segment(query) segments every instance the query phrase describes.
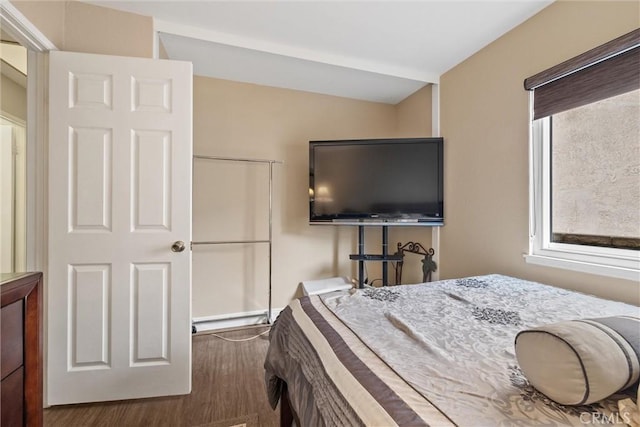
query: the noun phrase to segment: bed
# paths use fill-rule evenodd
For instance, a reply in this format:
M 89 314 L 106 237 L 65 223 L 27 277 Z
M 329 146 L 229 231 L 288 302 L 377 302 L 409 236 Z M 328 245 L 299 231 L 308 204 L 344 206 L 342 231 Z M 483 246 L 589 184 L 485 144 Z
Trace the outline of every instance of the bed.
M 565 406 L 552 401 L 531 385 L 518 365 L 514 349 L 514 340 L 519 331 L 539 325 L 573 319 L 596 318 L 616 315 L 640 317 L 639 307 L 501 275 L 487 275 L 415 285 L 372 288 L 304 297 L 293 301 L 279 316 L 272 328 L 265 366 L 268 398 L 274 410 L 280 402 L 282 425 L 289 425 L 292 418 L 301 426 L 529 426 L 581 425 L 602 419 L 621 423 L 625 420 L 618 415 L 618 401 L 635 392 L 630 388 L 607 399 L 587 405 Z

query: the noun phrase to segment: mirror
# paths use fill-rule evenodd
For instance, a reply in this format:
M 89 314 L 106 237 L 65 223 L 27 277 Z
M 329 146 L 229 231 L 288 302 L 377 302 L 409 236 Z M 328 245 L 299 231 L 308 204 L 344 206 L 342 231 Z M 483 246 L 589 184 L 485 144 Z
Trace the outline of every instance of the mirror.
M 27 50 L 4 31 L 0 31 L 1 35 L 0 52 L 0 74 L 2 91 L 0 91 L 0 272 L 7 273 L 26 270 L 26 130 L 27 108 Z

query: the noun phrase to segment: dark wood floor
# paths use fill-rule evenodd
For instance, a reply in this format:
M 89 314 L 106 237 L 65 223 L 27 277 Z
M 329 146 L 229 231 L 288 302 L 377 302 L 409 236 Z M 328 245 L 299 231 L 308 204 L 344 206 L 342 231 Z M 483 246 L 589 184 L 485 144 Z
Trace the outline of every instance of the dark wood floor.
M 62 406 L 49 408 L 44 411 L 44 425 L 48 427 L 97 426 L 186 426 L 229 427 L 233 426 L 260 427 L 277 426 L 279 422 L 278 411 L 271 410 L 266 397 L 263 363 L 268 344 L 268 333 L 256 339 L 244 342 L 229 342 L 205 334 L 193 336 L 193 385 L 191 395 L 103 403 Z M 252 336 L 264 331 L 266 327 L 254 327 L 219 334 L 225 337 L 236 339 Z

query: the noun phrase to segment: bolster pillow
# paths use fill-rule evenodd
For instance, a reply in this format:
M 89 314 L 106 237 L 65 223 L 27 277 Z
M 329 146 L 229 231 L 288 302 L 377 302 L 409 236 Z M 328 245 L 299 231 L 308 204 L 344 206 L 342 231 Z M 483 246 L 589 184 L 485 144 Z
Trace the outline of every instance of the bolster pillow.
M 629 316 L 618 316 L 598 319 L 574 320 L 545 325 L 519 332 L 515 340 L 515 351 L 518 362 L 525 376 L 534 387 L 551 399 L 563 405 L 585 405 L 604 399 L 636 383 L 640 377 L 640 318 Z

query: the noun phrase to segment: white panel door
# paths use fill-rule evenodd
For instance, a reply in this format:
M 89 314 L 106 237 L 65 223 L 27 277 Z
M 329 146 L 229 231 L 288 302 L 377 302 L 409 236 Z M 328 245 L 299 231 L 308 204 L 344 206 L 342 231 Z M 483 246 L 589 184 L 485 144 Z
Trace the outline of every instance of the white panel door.
M 192 96 L 192 68 L 191 63 L 64 52 L 50 52 L 49 127 L 49 209 L 47 365 L 47 402 L 52 405 L 190 393 L 191 385 L 191 254 L 189 248 L 191 236 Z M 178 241 L 186 242 L 184 251 L 173 251 L 172 247 Z

